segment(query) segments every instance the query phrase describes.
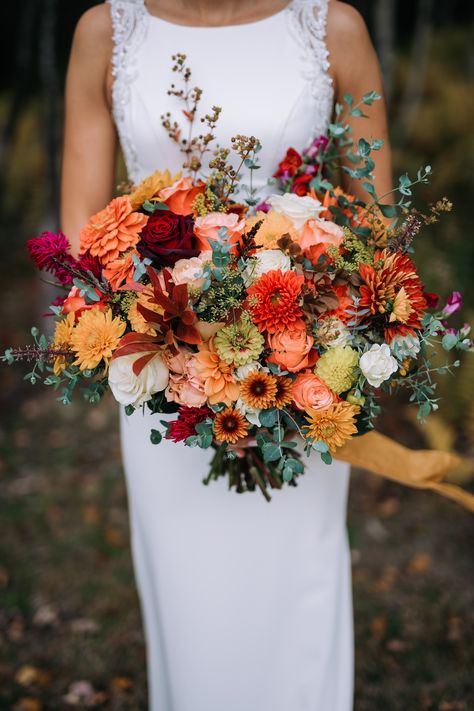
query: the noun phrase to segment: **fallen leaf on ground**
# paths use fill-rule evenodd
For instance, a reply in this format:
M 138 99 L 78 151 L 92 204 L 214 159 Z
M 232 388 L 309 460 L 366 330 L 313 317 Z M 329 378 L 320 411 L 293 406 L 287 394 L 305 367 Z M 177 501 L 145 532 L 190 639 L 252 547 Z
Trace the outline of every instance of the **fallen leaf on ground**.
M 50 604 L 46 604 L 38 608 L 33 617 L 33 625 L 37 627 L 42 627 L 53 626 L 58 623 L 58 615 L 57 611 L 54 606 Z
M 78 618 L 71 620 L 70 625 L 71 631 L 75 634 L 93 634 L 97 632 L 99 627 L 97 623 L 93 619 L 85 618 Z
M 51 673 L 45 670 L 36 667 L 32 665 L 22 665 L 15 674 L 15 681 L 22 686 L 30 686 L 34 684 L 47 685 L 51 680 Z
M 43 707 L 42 703 L 37 699 L 28 697 L 24 697 L 19 700 L 15 705 L 11 711 L 41 711 Z
M 114 688 L 121 691 L 125 691 L 130 689 L 133 687 L 133 683 L 131 679 L 124 677 L 116 677 L 112 680 L 111 684 Z

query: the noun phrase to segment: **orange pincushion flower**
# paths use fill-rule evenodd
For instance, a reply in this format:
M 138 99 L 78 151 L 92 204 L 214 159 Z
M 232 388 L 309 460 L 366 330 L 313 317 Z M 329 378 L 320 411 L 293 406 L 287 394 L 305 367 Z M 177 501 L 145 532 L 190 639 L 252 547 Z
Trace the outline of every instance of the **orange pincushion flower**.
M 138 254 L 135 249 L 130 251 L 130 252 L 118 259 L 110 261 L 107 266 L 103 271 L 103 276 L 110 284 L 113 291 L 117 291 L 120 286 L 132 280 L 135 268 L 133 261 L 133 256 Z
M 302 287 L 304 283 L 304 276 L 299 276 L 293 271 L 283 272 L 279 270 L 272 270 L 263 274 L 247 291 L 249 308 L 251 312 L 253 321 L 258 327 L 260 331 L 266 330 L 270 333 L 280 332 L 289 329 L 300 328 L 302 324 L 301 317 L 303 313 L 298 303 Z
M 361 264 L 359 270 L 361 276 L 364 282 L 360 288 L 361 298 L 359 304 L 361 308 L 369 308 L 372 315 L 380 315 L 383 319 L 384 334 L 389 344 L 395 335 L 414 335 L 416 329 L 420 329 L 423 314 L 427 307 L 422 283 L 416 271 L 415 265 L 406 255 L 398 253 L 391 253 L 387 250 L 375 252 L 374 261 L 377 268 L 367 264 Z
M 331 453 L 334 454 L 335 450 L 346 442 L 352 435 L 357 433 L 357 428 L 355 422 L 355 417 L 358 413 L 360 408 L 345 401 L 341 401 L 335 403 L 325 410 L 307 409 L 308 416 L 306 419 L 308 423 L 305 429 L 305 437 L 312 440 L 325 442 L 328 446 Z
M 263 371 L 252 371 L 241 383 L 241 397 L 245 404 L 256 409 L 265 409 L 274 406 L 277 389 L 277 383 L 275 377 Z
M 96 308 L 84 311 L 72 333 L 71 340 L 71 346 L 77 357 L 73 364 L 79 365 L 81 371 L 87 369 L 94 369 L 104 360 L 107 368 L 114 351 L 118 347 L 120 339 L 126 328 L 126 323 L 119 318 L 113 316 L 111 308 L 105 311 Z
M 283 409 L 283 408 L 291 403 L 293 398 L 292 396 L 293 382 L 291 378 L 287 377 L 276 377 L 276 391 L 274 399 L 273 405 L 279 409 Z
M 137 244 L 140 233 L 148 220 L 148 216 L 137 212 L 133 212 L 129 196 L 122 196 L 112 200 L 106 208 L 94 215 L 80 233 L 81 254 L 88 250 L 92 256 L 97 256 L 103 265 L 107 265 L 114 260 L 118 259 L 123 252 Z
M 214 340 L 212 337 L 208 342 L 199 346 L 199 352 L 196 354 L 193 365 L 196 375 L 204 384 L 204 389 L 210 405 L 222 402 L 229 405 L 238 399 L 240 388 L 233 375 L 234 368 L 220 359 L 214 345 Z
M 218 413 L 214 421 L 214 432 L 217 441 L 233 444 L 247 435 L 249 426 L 243 416 L 238 410 L 229 407 Z

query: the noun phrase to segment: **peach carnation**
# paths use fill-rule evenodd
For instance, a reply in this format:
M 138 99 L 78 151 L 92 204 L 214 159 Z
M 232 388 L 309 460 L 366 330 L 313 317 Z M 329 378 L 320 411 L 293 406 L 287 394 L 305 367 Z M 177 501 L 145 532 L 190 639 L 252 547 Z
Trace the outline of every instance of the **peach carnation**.
M 320 378 L 311 373 L 299 373 L 293 384 L 293 399 L 295 404 L 298 409 L 306 411 L 310 409 L 319 410 L 325 410 L 337 400 L 337 396 L 329 388 Z
M 107 265 L 118 258 L 123 252 L 137 244 L 140 233 L 148 220 L 148 216 L 132 211 L 132 207 L 128 196 L 124 196 L 113 199 L 106 208 L 94 215 L 80 233 L 80 252 L 84 253 L 88 250 L 92 256 L 97 256 L 103 265 Z
M 212 337 L 208 342 L 199 346 L 199 352 L 195 357 L 193 364 L 194 370 L 197 376 L 204 384 L 204 388 L 209 404 L 213 405 L 221 402 L 230 405 L 239 398 L 239 385 L 235 380 L 233 373 L 233 367 L 220 360 L 214 345 Z
M 201 407 L 205 404 L 207 399 L 202 381 L 197 376 L 193 364 L 195 355 L 183 347 L 179 347 L 177 354 L 173 354 L 168 351 L 163 351 L 163 359 L 169 370 L 169 381 L 165 393 L 166 399 L 187 407 Z
M 192 205 L 197 195 L 203 193 L 205 189 L 205 184 L 201 181 L 194 185 L 191 177 L 187 176 L 182 178 L 174 183 L 170 186 L 159 191 L 159 198 L 168 205 L 169 208 L 173 213 L 184 216 L 192 213 Z
M 307 333 L 305 327 L 286 330 L 278 333 L 269 334 L 267 340 L 268 346 L 272 351 L 266 361 L 273 363 L 290 372 L 297 372 L 311 365 L 311 361 L 310 354 L 314 341 L 313 337 Z
M 197 247 L 204 251 L 210 249 L 210 242 L 217 240 L 219 231 L 222 227 L 226 228 L 229 234 L 230 242 L 234 243 L 239 241 L 245 229 L 245 220 L 239 218 L 237 214 L 233 213 L 211 212 L 204 216 L 197 217 L 195 221 L 194 230 L 197 240 Z

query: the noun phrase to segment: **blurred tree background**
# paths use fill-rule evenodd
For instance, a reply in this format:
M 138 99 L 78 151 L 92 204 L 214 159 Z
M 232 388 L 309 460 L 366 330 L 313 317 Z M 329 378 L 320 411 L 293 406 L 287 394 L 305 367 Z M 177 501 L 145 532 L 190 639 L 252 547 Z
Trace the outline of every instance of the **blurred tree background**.
M 79 403 L 67 409 L 56 403 L 52 394 L 35 391 L 22 382 L 19 369 L 1 369 L 0 482 L 0 710 L 35 711 L 70 708 L 145 709 L 144 649 L 129 553 L 125 490 L 121 472 L 115 407 L 109 400 L 90 411 Z M 356 472 L 351 489 L 349 521 L 353 559 L 357 659 L 356 680 L 356 711 L 394 710 L 467 711 L 474 708 L 473 682 L 474 643 L 469 628 L 473 623 L 472 517 L 430 494 L 404 490 Z M 418 238 L 417 253 L 427 285 L 444 298 L 454 289 L 464 293 L 464 318 L 474 323 L 474 291 L 471 286 L 474 252 L 471 211 L 474 192 L 474 16 L 472 0 L 353 0 L 369 26 L 382 66 L 389 109 L 396 173 L 432 164 L 434 180 L 419 196 L 424 203 L 447 195 L 454 203 L 454 213 Z M 2 39 L 0 46 L 0 201 L 1 349 L 28 341 L 28 329 L 46 309 L 48 295 L 26 259 L 25 240 L 39 231 L 58 228 L 58 194 L 64 77 L 73 29 L 79 17 L 95 0 L 19 0 L 2 3 Z M 454 381 L 446 377 L 439 387 L 444 399 L 442 411 L 421 428 L 402 401 L 380 425 L 384 430 L 409 444 L 453 449 L 464 455 L 464 464 L 456 474 L 457 481 L 472 487 L 474 436 L 474 359 L 465 358 L 463 371 Z

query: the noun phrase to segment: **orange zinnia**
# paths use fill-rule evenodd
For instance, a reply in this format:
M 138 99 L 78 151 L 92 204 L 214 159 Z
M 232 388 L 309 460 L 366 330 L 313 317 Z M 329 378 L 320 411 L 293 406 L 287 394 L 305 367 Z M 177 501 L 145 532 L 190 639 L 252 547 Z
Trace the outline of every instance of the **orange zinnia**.
M 224 404 L 229 405 L 238 399 L 240 388 L 233 375 L 234 370 L 233 366 L 229 365 L 220 359 L 214 345 L 214 340 L 212 337 L 208 342 L 199 346 L 199 351 L 194 360 L 194 366 L 197 376 L 204 384 L 204 388 L 209 404 L 226 403 Z
M 249 425 L 239 411 L 229 407 L 219 413 L 216 417 L 214 423 L 214 432 L 217 441 L 233 444 L 247 435 Z
M 270 333 L 280 332 L 289 329 L 301 328 L 303 324 L 301 317 L 303 313 L 298 303 L 302 287 L 304 283 L 304 277 L 298 275 L 292 271 L 283 272 L 279 270 L 272 270 L 263 274 L 247 291 L 249 297 L 248 302 L 253 322 L 258 326 L 260 331 L 266 330 Z
M 89 250 L 91 255 L 98 257 L 103 265 L 107 265 L 114 260 L 118 259 L 123 252 L 137 244 L 140 233 L 148 220 L 148 216 L 137 212 L 133 212 L 129 197 L 123 196 L 112 200 L 105 209 L 94 215 L 80 233 L 81 254 Z
M 109 283 L 113 291 L 117 291 L 119 287 L 131 280 L 132 280 L 135 268 L 132 258 L 134 254 L 138 254 L 135 249 L 118 259 L 109 262 L 103 272 L 103 276 Z

